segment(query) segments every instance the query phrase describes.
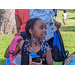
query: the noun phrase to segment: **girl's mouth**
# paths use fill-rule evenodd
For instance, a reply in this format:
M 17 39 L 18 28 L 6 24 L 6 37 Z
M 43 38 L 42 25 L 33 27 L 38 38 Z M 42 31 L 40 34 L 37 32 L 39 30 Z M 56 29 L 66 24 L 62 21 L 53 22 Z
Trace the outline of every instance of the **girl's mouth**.
M 46 34 L 42 34 L 42 35 L 45 39 L 46 35 Z

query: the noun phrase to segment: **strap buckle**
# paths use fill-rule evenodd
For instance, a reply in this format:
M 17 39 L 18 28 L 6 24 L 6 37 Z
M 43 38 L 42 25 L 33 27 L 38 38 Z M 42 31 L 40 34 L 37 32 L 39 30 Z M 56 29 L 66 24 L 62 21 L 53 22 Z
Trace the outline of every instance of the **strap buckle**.
M 10 50 L 10 54 L 13 54 L 13 50 Z

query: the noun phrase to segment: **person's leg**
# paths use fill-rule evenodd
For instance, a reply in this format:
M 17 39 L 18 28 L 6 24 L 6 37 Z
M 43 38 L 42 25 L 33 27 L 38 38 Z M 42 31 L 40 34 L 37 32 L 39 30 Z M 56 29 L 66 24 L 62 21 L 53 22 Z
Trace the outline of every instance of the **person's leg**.
M 64 26 L 65 25 L 67 24 L 65 23 L 66 19 L 63 19 Z
M 65 21 L 64 20 L 64 25 L 66 25 Z
M 23 38 L 25 41 L 26 37 L 26 32 L 21 32 L 21 34 L 20 34 Z
M 56 21 L 57 14 L 56 12 L 55 15 L 55 19 Z

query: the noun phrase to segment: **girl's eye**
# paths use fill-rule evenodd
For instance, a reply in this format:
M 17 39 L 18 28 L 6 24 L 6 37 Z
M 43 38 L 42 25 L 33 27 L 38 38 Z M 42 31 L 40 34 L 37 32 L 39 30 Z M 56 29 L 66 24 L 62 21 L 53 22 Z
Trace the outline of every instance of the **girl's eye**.
M 43 27 L 40 27 L 40 29 L 43 29 Z

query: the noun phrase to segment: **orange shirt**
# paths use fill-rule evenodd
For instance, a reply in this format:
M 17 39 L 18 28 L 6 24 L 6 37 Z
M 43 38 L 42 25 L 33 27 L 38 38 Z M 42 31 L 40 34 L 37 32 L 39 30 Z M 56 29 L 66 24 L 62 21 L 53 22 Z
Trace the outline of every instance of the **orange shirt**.
M 18 15 L 20 18 L 22 22 L 21 29 L 20 27 L 20 32 L 24 32 L 25 30 L 26 24 L 27 22 L 30 18 L 30 9 L 15 9 L 15 15 Z

